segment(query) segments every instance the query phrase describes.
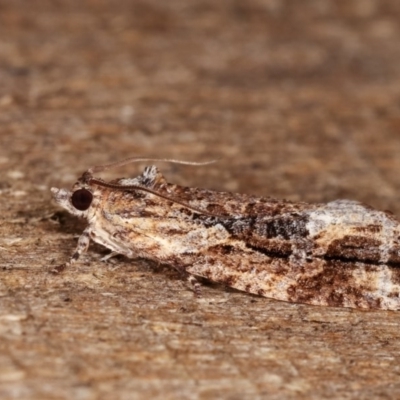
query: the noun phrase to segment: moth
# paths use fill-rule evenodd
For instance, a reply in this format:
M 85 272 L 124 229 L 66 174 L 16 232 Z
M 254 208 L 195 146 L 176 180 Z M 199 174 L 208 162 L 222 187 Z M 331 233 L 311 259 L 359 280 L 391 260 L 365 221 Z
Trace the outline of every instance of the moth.
M 200 286 L 196 278 L 201 278 L 256 295 L 289 302 L 326 306 L 394 310 L 400 310 L 400 222 L 390 213 L 376 210 L 355 201 L 337 200 L 324 204 L 311 204 L 181 186 L 168 182 L 155 166 L 147 166 L 141 175 L 134 178 L 124 178 L 107 182 L 94 175 L 108 169 L 139 161 L 180 161 L 131 158 L 120 162 L 89 168 L 77 181 L 71 190 L 52 188 L 53 197 L 58 204 L 72 214 L 86 219 L 88 224 L 78 241 L 76 249 L 67 265 L 76 262 L 88 248 L 90 239 L 104 246 L 113 252 L 130 258 L 141 257 L 170 265 L 190 279 L 196 292 Z

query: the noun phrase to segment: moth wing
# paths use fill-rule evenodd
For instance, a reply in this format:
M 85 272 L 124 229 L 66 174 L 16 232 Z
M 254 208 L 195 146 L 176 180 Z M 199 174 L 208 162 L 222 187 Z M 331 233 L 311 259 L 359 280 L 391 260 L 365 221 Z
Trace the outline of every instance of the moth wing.
M 316 259 L 309 261 L 297 261 L 290 258 L 269 257 L 247 249 L 240 250 L 233 248 L 230 254 L 221 254 L 215 257 L 211 255 L 201 257 L 192 265 L 186 268 L 187 272 L 236 289 L 274 299 L 296 303 L 303 303 L 322 306 L 396 310 L 400 310 L 400 269 L 388 267 L 384 265 L 370 265 L 359 262 L 346 262 L 334 260 Z

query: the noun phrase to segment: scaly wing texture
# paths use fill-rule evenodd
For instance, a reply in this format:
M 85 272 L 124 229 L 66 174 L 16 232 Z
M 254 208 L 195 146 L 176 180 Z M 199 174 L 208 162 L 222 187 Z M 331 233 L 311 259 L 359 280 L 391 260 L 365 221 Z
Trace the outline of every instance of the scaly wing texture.
M 271 258 L 253 250 L 224 247 L 220 246 L 213 249 L 207 255 L 198 257 L 194 264 L 187 267 L 187 271 L 194 275 L 204 277 L 211 281 L 221 283 L 231 287 L 251 293 L 279 300 L 325 306 L 349 307 L 371 309 L 376 308 L 394 310 L 400 309 L 400 269 L 381 265 L 371 265 L 359 262 L 346 262 L 335 260 L 328 260 L 317 258 L 307 261 L 302 260 L 298 261 L 288 258 Z
M 139 184 L 194 207 L 219 215 L 215 217 L 204 215 L 181 205 L 145 192 L 104 190 L 104 200 L 93 231 L 104 232 L 97 241 L 114 250 L 130 256 L 137 255 L 167 263 L 180 270 L 244 291 L 280 300 L 321 305 L 366 308 L 399 309 L 400 305 L 399 231 L 399 222 L 390 214 L 372 209 L 357 202 L 344 200 L 323 204 L 296 203 L 268 198 L 190 188 L 168 184 L 156 168 L 148 168 L 144 174 L 132 180 L 118 180 L 120 184 Z

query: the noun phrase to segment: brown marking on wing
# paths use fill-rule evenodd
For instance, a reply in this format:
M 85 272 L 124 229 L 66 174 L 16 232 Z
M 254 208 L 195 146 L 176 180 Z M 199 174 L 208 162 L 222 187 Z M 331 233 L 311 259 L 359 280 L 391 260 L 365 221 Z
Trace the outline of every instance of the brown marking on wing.
M 246 245 L 249 248 L 262 254 L 272 257 L 289 257 L 292 253 L 292 243 L 286 241 L 270 239 L 270 240 L 263 238 L 256 237 L 252 237 Z
M 400 269 L 399 267 L 397 267 L 392 268 L 392 279 L 393 283 L 398 284 L 400 285 Z
M 383 244 L 380 240 L 363 236 L 353 236 L 347 235 L 342 238 L 335 240 L 330 244 L 326 252 L 325 257 L 329 259 L 347 260 L 364 261 L 379 263 L 381 258 L 380 247 Z
M 258 252 L 267 256 L 276 257 L 289 257 L 292 253 L 295 246 L 306 239 L 309 233 L 306 227 L 308 221 L 308 217 L 300 214 L 293 214 L 270 218 L 265 218 L 265 216 L 255 217 L 249 217 L 238 219 L 232 219 L 221 221 L 222 225 L 226 228 L 233 238 L 241 240 L 245 243 L 248 248 Z
M 374 235 L 381 232 L 382 230 L 382 225 L 374 224 L 368 224 L 370 225 L 361 226 L 357 226 L 353 228 L 355 232 L 357 232 L 361 234 L 370 234 Z
M 222 215 L 220 216 L 226 215 L 226 211 L 223 205 L 215 203 L 209 203 L 206 207 L 205 209 L 206 211 L 215 215 Z
M 291 285 L 288 290 L 291 301 L 315 304 L 319 297 L 321 304 L 332 306 L 344 306 L 349 300 L 349 298 L 363 298 L 364 294 L 362 287 L 355 287 L 353 271 L 350 265 L 332 260 L 333 261 L 326 261 L 322 264 L 323 268 L 317 273 L 313 274 L 307 274 L 303 277 L 298 277 L 295 284 Z
M 391 264 L 398 265 L 400 269 L 400 246 L 397 240 L 396 242 L 392 243 L 392 246 L 389 251 L 389 255 L 388 264 Z
M 257 234 L 264 237 L 269 238 L 274 238 L 279 237 L 288 240 L 295 238 L 306 237 L 310 233 L 306 227 L 308 221 L 308 217 L 304 215 L 283 215 L 285 216 L 276 217 L 266 220 L 257 221 L 254 225 Z

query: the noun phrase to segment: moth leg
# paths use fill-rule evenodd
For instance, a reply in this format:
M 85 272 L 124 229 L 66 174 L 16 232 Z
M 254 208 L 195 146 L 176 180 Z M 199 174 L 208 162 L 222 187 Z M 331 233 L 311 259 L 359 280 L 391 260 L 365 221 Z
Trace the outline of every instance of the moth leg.
M 189 284 L 191 287 L 196 297 L 201 297 L 201 284 L 194 275 L 192 275 L 188 273 L 186 273 L 186 279 Z
M 185 279 L 187 283 L 188 283 L 190 288 L 194 293 L 196 297 L 201 297 L 201 284 L 195 276 L 186 271 L 186 270 L 185 266 L 181 265 L 180 266 L 174 265 L 175 269 L 179 272 L 183 279 Z
M 104 262 L 115 256 L 119 255 L 120 253 L 113 251 L 112 252 L 101 258 L 100 261 Z
M 90 241 L 90 234 L 91 232 L 88 226 L 83 232 L 79 238 L 78 241 L 76 248 L 69 261 L 63 265 L 57 266 L 51 270 L 51 272 L 56 273 L 58 273 L 62 271 L 67 267 L 77 262 L 82 254 L 87 251 Z

